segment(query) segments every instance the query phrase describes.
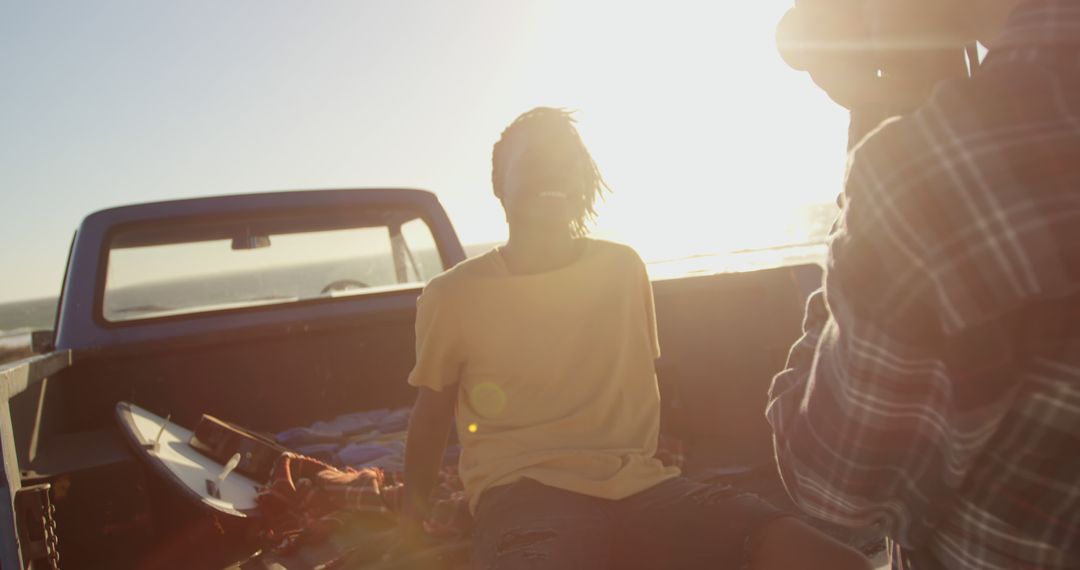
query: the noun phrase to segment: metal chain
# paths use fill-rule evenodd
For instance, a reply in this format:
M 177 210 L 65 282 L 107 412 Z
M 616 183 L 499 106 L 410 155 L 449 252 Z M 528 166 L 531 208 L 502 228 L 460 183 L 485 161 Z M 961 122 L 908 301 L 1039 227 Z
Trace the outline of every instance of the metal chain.
M 59 564 L 60 556 L 58 546 L 58 539 L 55 516 L 56 509 L 55 505 L 50 503 L 48 509 L 47 514 L 42 517 L 42 521 L 45 534 L 46 550 L 47 559 L 46 560 L 47 567 L 51 570 L 59 570 Z

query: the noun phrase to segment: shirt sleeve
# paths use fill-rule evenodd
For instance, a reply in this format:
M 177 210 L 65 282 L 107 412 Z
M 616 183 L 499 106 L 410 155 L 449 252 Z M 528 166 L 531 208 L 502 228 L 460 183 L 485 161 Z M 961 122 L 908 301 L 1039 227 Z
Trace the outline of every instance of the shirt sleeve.
M 654 360 L 659 359 L 661 355 L 661 349 L 658 336 L 658 331 L 655 312 L 655 304 L 653 290 L 645 264 L 640 258 L 637 258 L 638 273 L 643 293 L 643 300 L 645 305 L 646 325 L 652 355 Z
M 962 208 L 965 188 L 940 178 L 924 178 L 923 186 L 907 187 L 912 178 L 900 179 L 906 148 L 898 148 L 887 132 L 879 132 L 875 150 L 867 156 L 856 150 L 847 179 L 842 213 L 829 238 L 829 250 L 823 287 L 809 298 L 801 339 L 792 347 L 786 367 L 772 381 L 766 415 L 773 428 L 776 457 L 785 486 L 796 502 L 811 515 L 849 526 L 877 526 L 904 545 L 921 544 L 934 530 L 935 523 L 1010 409 L 1017 382 L 1012 366 L 1017 358 L 1010 314 L 1032 300 L 1023 296 L 989 296 L 986 292 L 1016 280 L 1016 272 L 984 253 L 1000 245 L 1001 235 L 975 232 L 994 213 L 972 214 Z M 959 297 L 983 305 L 970 308 L 951 302 Z M 923 164 L 924 171 L 945 170 L 941 165 Z
M 444 284 L 434 280 L 427 285 L 417 301 L 417 314 L 415 326 L 416 346 L 416 362 L 408 378 L 408 383 L 413 386 L 429 388 L 436 391 L 441 391 L 446 387 L 457 384 L 464 361 L 460 323 L 456 316 L 457 310 L 452 297 L 448 295 Z

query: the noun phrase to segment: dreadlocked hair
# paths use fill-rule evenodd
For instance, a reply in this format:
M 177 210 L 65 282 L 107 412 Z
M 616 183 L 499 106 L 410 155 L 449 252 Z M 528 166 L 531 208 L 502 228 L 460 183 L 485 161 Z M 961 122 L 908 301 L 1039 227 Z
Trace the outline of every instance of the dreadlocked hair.
M 596 217 L 595 205 L 598 198 L 603 198 L 603 193 L 611 191 L 601 174 L 575 127 L 576 121 L 573 116 L 573 112 L 561 108 L 537 107 L 518 116 L 510 125 L 505 128 L 493 148 L 492 157 L 492 185 L 496 196 L 502 196 L 502 155 L 508 141 L 515 137 L 526 136 L 530 133 L 542 130 L 546 133 L 554 133 L 562 137 L 564 144 L 572 145 L 578 154 L 582 166 L 584 207 L 579 217 L 570 223 L 571 234 L 575 237 L 581 237 L 588 234 L 588 226 Z

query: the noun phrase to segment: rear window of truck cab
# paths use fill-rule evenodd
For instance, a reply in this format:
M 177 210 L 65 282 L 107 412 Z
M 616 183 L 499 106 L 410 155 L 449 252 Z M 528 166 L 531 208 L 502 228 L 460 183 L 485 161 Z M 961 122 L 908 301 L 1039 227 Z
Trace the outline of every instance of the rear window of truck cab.
M 107 263 L 101 297 L 101 316 L 108 322 L 123 322 L 393 291 L 420 287 L 444 269 L 433 234 L 419 213 L 399 210 L 365 211 L 340 212 L 239 219 L 173 220 L 125 226 L 113 230 L 107 243 Z

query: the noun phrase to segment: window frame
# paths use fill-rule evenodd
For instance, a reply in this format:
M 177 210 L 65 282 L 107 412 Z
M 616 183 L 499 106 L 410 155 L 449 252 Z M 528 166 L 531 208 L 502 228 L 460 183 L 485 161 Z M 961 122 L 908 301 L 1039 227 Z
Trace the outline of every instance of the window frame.
M 112 226 L 106 232 L 100 246 L 99 263 L 94 291 L 92 313 L 95 324 L 105 329 L 120 329 L 162 323 L 190 321 L 206 318 L 285 310 L 365 299 L 390 297 L 403 294 L 413 294 L 425 286 L 426 282 L 403 284 L 400 288 L 362 293 L 357 293 L 239 307 L 212 308 L 184 313 L 114 321 L 106 318 L 104 302 L 110 257 L 114 241 L 117 236 L 139 229 L 165 225 L 180 228 L 190 226 L 194 231 L 209 224 L 238 225 L 288 219 L 309 219 L 323 221 L 326 225 L 306 231 L 390 226 L 390 222 L 368 223 L 377 215 L 407 214 L 398 221 L 402 225 L 414 220 L 421 220 L 430 232 L 443 272 L 447 269 L 442 249 L 433 222 L 423 208 L 404 203 L 373 206 L 368 205 L 337 210 L 322 208 L 291 208 L 283 210 L 260 210 L 240 214 L 232 213 L 226 215 L 212 214 L 141 220 Z M 182 243 L 182 241 L 167 241 L 162 243 Z M 211 234 L 202 240 L 214 239 Z

